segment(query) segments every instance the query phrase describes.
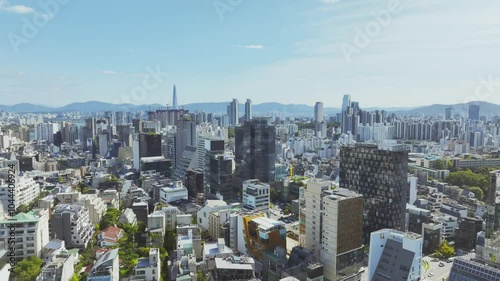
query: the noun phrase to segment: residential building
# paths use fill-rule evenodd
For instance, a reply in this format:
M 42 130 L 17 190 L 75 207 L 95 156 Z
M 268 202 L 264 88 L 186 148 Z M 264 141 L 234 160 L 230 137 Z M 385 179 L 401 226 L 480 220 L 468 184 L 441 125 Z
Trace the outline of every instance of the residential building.
M 119 264 L 119 252 L 118 248 L 108 252 L 99 258 L 90 271 L 87 278 L 88 281 L 119 281 L 119 269 L 120 271 Z
M 131 275 L 130 281 L 158 281 L 162 279 L 160 279 L 161 273 L 161 267 L 160 250 L 157 248 L 150 248 L 149 255 L 147 258 L 143 258 L 139 259 L 132 276 Z
M 135 214 L 132 209 L 128 208 L 126 208 L 121 215 L 118 220 L 118 223 L 125 224 L 129 224 L 134 226 L 137 225 L 137 218 Z
M 57 239 L 64 240 L 67 248 L 86 248 L 92 237 L 95 231 L 95 228 L 90 219 L 88 210 L 82 203 L 75 203 L 73 204 L 63 204 L 57 205 L 51 217 L 51 231 L 53 238 Z
M 270 185 L 265 183 L 260 182 L 257 178 L 252 180 L 247 180 L 243 182 L 242 199 L 242 209 L 246 211 L 253 212 L 259 212 L 269 213 L 270 199 Z
M 251 99 L 247 99 L 245 103 L 245 117 L 244 115 L 245 121 L 247 121 L 251 120 L 253 115 L 252 110 L 252 103 Z
M 0 242 L 5 243 L 5 245 L 14 246 L 17 260 L 26 259 L 33 256 L 41 257 L 43 247 L 50 241 L 49 232 L 49 215 L 47 209 L 35 209 L 27 213 L 20 213 L 10 219 L 4 218 L 0 219 Z M 15 226 L 15 238 L 14 240 L 15 244 L 11 244 L 10 240 L 12 228 L 10 227 L 13 223 Z
M 220 211 L 225 210 L 229 210 L 230 206 L 224 201 L 220 200 L 207 200 L 205 204 L 202 209 L 197 212 L 197 222 L 200 227 L 201 227 L 203 231 L 205 231 L 209 229 L 209 223 L 210 215 L 211 213 Z
M 391 229 L 384 229 L 371 233 L 368 272 L 368 280 L 374 281 L 397 280 L 417 281 L 421 279 L 422 257 L 422 236 L 414 233 L 405 233 Z
M 364 196 L 364 224 L 363 228 L 365 243 L 369 241 L 371 232 L 386 228 L 396 229 L 401 231 L 405 229 L 406 208 L 406 203 L 408 195 L 408 152 L 405 146 L 394 146 L 380 149 L 376 145 L 364 144 L 358 144 L 354 146 L 343 146 L 340 153 L 340 187 L 352 190 Z
M 11 198 L 12 194 L 8 192 L 8 185 L 6 181 L 0 178 L 0 202 L 4 206 L 8 206 L 10 201 L 14 201 L 17 208 L 18 206 L 25 205 L 27 206 L 40 195 L 40 188 L 39 184 L 35 182 L 33 178 L 25 176 L 16 176 L 16 181 L 15 185 L 14 198 Z
M 108 226 L 107 228 L 100 232 L 97 236 L 97 244 L 101 247 L 109 247 L 117 245 L 120 239 L 124 237 L 125 233 L 122 229 L 112 226 Z
M 81 203 L 89 210 L 89 215 L 90 219 L 93 224 L 99 224 L 107 210 L 107 206 L 101 198 L 96 195 L 98 194 L 86 194 L 80 196 L 79 201 Z
M 46 262 L 40 274 L 36 279 L 36 281 L 70 281 L 75 273 L 74 271 L 75 265 L 78 261 L 73 254 L 66 251 L 64 251 L 53 257 L 50 261 Z
M 229 125 L 231 126 L 235 126 L 239 124 L 239 103 L 237 99 L 233 99 L 231 103 L 227 106 L 227 113 L 229 117 Z

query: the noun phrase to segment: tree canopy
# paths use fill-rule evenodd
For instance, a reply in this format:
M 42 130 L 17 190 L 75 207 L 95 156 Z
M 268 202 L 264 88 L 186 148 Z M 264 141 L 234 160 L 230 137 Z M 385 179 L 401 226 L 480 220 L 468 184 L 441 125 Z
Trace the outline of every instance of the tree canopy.
M 100 225 L 100 229 L 103 230 L 107 228 L 109 226 L 113 226 L 118 223 L 118 220 L 121 215 L 121 213 L 118 209 L 110 208 L 102 218 Z
M 436 252 L 437 255 L 447 259 L 454 255 L 455 251 L 454 247 L 448 244 L 448 243 L 446 240 L 442 242 Z
M 458 171 L 450 173 L 446 180 L 447 183 L 461 187 L 464 186 L 471 186 L 478 187 L 483 190 L 483 192 L 487 190 L 489 182 L 487 174 L 481 174 L 475 173 L 470 170 L 464 170 L 462 171 Z
M 43 262 L 41 259 L 35 256 L 33 256 L 26 259 L 21 260 L 23 261 L 18 262 L 14 269 L 14 273 L 18 281 L 35 281 L 38 275 L 41 273 Z

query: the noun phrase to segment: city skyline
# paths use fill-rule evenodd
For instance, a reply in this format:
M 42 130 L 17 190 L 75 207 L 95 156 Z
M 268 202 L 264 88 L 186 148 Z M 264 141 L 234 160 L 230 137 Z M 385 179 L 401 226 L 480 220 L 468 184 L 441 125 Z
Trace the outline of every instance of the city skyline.
M 500 55 L 495 51 L 500 43 L 495 37 L 500 23 L 495 14 L 500 4 L 484 2 L 480 5 L 466 1 L 448 1 L 437 3 L 430 1 L 372 1 L 356 2 L 320 0 L 282 4 L 266 2 L 264 10 L 260 1 L 238 1 L 223 12 L 212 2 L 196 4 L 168 2 L 157 4 L 154 10 L 136 3 L 99 3 L 100 8 L 68 2 L 59 6 L 57 12 L 47 14 L 38 3 L 0 1 L 0 33 L 5 34 L 0 41 L 0 59 L 3 63 L 0 72 L 2 104 L 29 102 L 46 105 L 49 98 L 58 97 L 50 103 L 55 106 L 91 100 L 114 103 L 130 97 L 137 86 L 143 86 L 142 78 L 153 73 L 160 73 L 153 86 L 141 95 L 136 104 L 170 104 L 172 84 L 179 85 L 179 104 L 251 98 L 255 105 L 264 102 L 272 95 L 275 102 L 302 104 L 305 92 L 311 103 L 322 99 L 326 107 L 337 107 L 343 95 L 348 92 L 369 107 L 384 107 L 389 99 L 393 107 L 408 107 L 428 104 L 427 99 L 444 104 L 480 100 L 500 104 L 500 97 L 494 94 L 498 88 L 500 72 L 493 62 Z M 49 19 L 46 25 L 25 36 L 27 22 L 33 22 L 34 12 L 41 12 L 40 17 Z M 356 43 L 366 28 L 374 32 L 364 45 Z M 126 18 L 137 15 L 143 21 L 124 21 L 110 13 L 114 9 Z M 88 22 L 86 14 L 93 13 L 93 22 Z M 288 17 L 275 17 L 279 13 L 286 13 Z M 258 14 L 259 22 L 253 21 Z

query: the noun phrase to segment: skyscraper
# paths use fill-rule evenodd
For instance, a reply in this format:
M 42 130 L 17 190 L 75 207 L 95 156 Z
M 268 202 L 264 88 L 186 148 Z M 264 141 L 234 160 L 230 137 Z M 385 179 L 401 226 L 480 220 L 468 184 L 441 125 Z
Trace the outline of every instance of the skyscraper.
M 480 107 L 479 105 L 471 104 L 469 106 L 469 119 L 472 120 L 476 121 L 480 119 Z
M 242 181 L 250 179 L 258 179 L 266 183 L 274 181 L 275 177 L 276 145 L 275 146 L 276 131 L 275 127 L 268 124 L 267 118 L 255 118 L 236 128 L 235 133 L 235 157 L 237 168 L 236 176 L 240 178 Z
M 315 122 L 320 123 L 324 121 L 324 106 L 322 102 L 316 102 L 314 109 L 315 118 Z
M 351 103 L 351 95 L 344 95 L 343 99 L 342 108 L 342 112 L 344 112 Z
M 175 83 L 173 89 L 173 93 L 172 108 L 174 109 L 178 109 L 178 105 L 177 96 Z
M 369 242 L 370 234 L 375 231 L 386 228 L 401 230 L 405 230 L 406 203 L 408 188 L 408 151 L 403 147 L 394 146 L 389 150 L 385 150 L 379 149 L 376 145 L 358 144 L 354 146 L 345 146 L 341 148 L 340 157 L 340 187 L 356 191 L 364 196 L 364 223 L 363 228 L 365 243 Z
M 450 107 L 446 108 L 445 113 L 445 120 L 450 120 L 452 119 L 452 115 L 453 109 L 451 105 Z
M 231 103 L 229 104 L 227 108 L 227 112 L 229 117 L 229 125 L 231 126 L 235 126 L 239 124 L 239 103 L 237 99 L 233 99 Z
M 245 105 L 245 121 L 248 121 L 252 119 L 252 103 L 251 99 L 247 99 Z

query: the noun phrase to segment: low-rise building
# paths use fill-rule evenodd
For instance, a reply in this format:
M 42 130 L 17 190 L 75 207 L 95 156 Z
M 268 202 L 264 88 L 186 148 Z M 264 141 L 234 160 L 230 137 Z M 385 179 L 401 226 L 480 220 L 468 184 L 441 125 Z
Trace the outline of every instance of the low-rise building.
M 405 233 L 391 229 L 385 229 L 371 233 L 368 272 L 368 280 L 399 280 L 418 281 L 421 277 L 421 269 L 422 249 L 423 243 L 421 235 L 412 233 Z
M 170 183 L 166 186 L 161 188 L 160 191 L 160 198 L 161 202 L 168 204 L 169 203 L 181 200 L 187 200 L 188 198 L 188 192 L 187 188 L 183 185 L 182 181 L 178 181 Z
M 125 233 L 122 229 L 112 226 L 108 226 L 105 230 L 101 231 L 97 236 L 97 244 L 101 247 L 109 247 L 117 245 L 120 239 L 124 237 Z
M 90 271 L 87 280 L 90 281 L 119 281 L 119 258 L 118 249 L 110 251 L 99 258 Z
M 119 218 L 118 223 L 123 224 L 129 224 L 134 226 L 137 225 L 137 218 L 135 214 L 132 209 L 128 208 L 126 208 Z
M 130 279 L 132 281 L 159 281 L 161 274 L 161 267 L 160 252 L 158 248 L 151 248 L 149 252 L 148 258 L 142 258 L 138 260 L 138 263 L 134 270 L 133 274 Z
M 197 220 L 198 225 L 202 228 L 203 232 L 209 229 L 209 221 L 210 215 L 211 213 L 223 210 L 229 210 L 230 208 L 226 202 L 222 200 L 207 200 L 203 208 L 197 212 Z
M 203 262 L 205 266 L 205 269 L 211 271 L 215 269 L 215 259 L 218 258 L 222 258 L 229 257 L 233 256 L 233 252 L 231 248 L 227 247 L 223 238 L 219 238 L 216 243 L 207 243 L 204 245 L 204 249 Z
M 255 263 L 254 259 L 247 257 L 242 257 L 232 256 L 234 257 L 222 258 L 215 258 L 215 280 L 219 281 L 228 280 L 255 280 Z

